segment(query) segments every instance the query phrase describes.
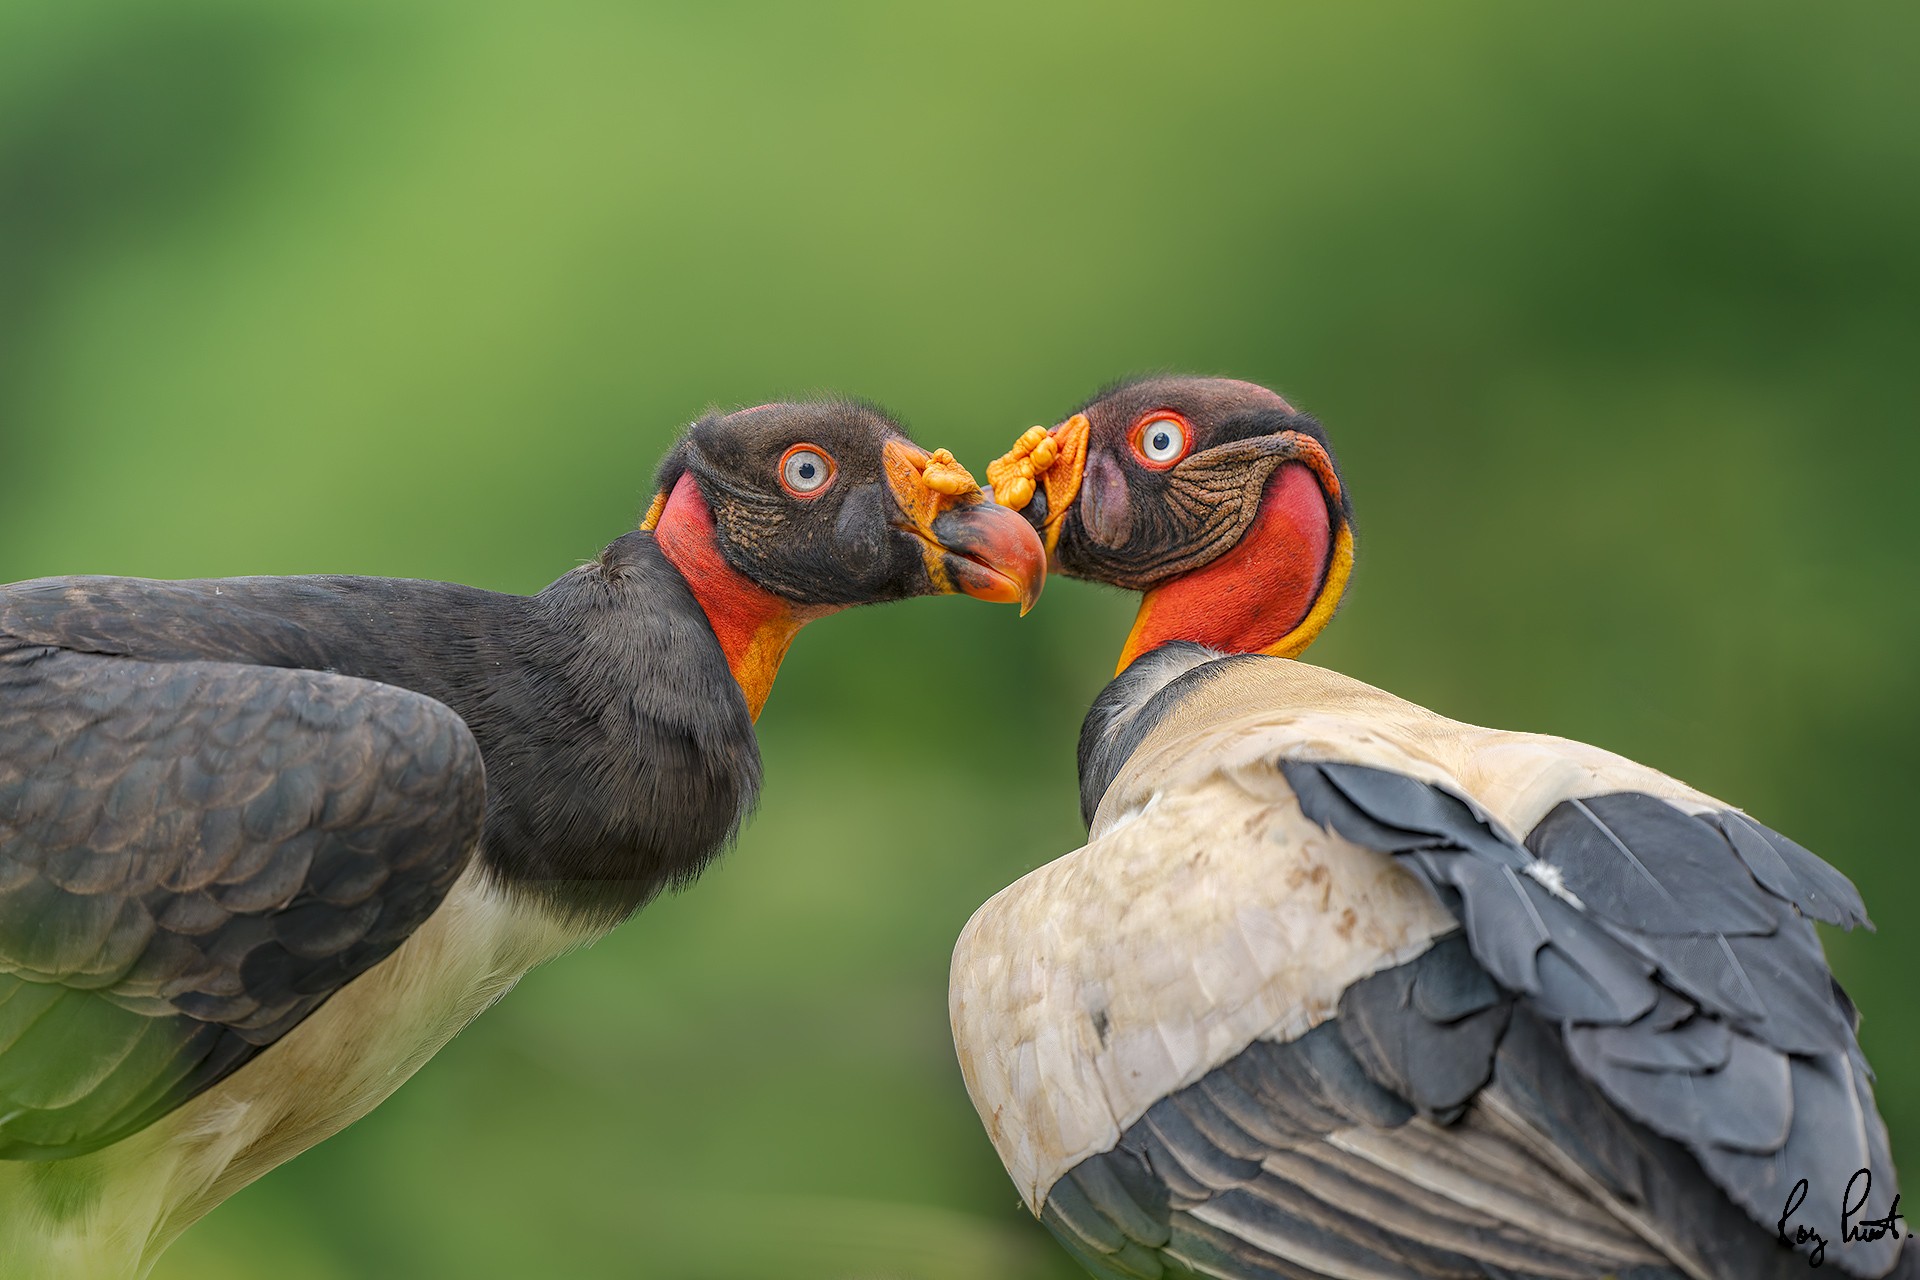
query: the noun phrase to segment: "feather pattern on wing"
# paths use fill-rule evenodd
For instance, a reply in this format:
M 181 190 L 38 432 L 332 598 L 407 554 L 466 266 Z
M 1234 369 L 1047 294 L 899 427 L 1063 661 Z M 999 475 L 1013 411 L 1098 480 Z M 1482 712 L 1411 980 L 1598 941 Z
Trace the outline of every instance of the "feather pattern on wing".
M 1839 872 L 1745 815 L 1656 771 L 1581 743 L 1459 724 L 1332 673 L 1276 658 L 1210 662 L 1198 646 L 1170 645 L 1135 664 L 1097 701 L 1082 743 L 1089 844 L 1009 887 L 975 914 L 954 953 L 953 1028 L 970 1092 L 1023 1196 L 1099 1276 L 1600 1275 L 1731 1280 L 1800 1274 L 1806 1261 L 1776 1242 L 1775 1224 L 1797 1177 L 1836 1197 L 1856 1168 L 1874 1170 L 1871 1212 L 1884 1212 L 1895 1193 L 1890 1156 L 1854 1033 L 1858 1015 L 1829 972 L 1810 922 L 1866 923 L 1858 894 Z M 1178 1027 L 1199 1031 L 1200 1064 L 1135 1059 L 1122 1089 L 1098 1070 L 1113 1046 Z M 1920 1255 L 1891 1240 L 1832 1247 L 1826 1258 L 1859 1277 L 1920 1266 Z M 1425 894 L 1343 895 L 1343 877 L 1383 856 Z M 1367 1086 L 1324 1093 L 1339 1059 Z M 1254 970 L 1235 957 L 1264 937 L 1278 947 Z M 1072 1140 L 1048 1116 L 1098 1116 Z M 1471 1224 L 1465 1234 L 1413 1217 L 1421 1211 Z M 1524 1169 L 1503 1201 L 1497 1170 Z M 1256 1068 L 1288 1080 L 1270 1089 L 1247 1076 Z M 1091 1070 L 1106 1088 L 1090 1094 L 1076 1082 Z
M 1658 798 L 1632 793 L 1566 799 L 1536 825 L 1522 848 L 1462 799 L 1396 774 L 1355 765 L 1282 761 L 1280 767 L 1314 820 L 1364 843 L 1387 827 L 1447 837 L 1443 847 L 1424 840 L 1393 852 L 1436 887 L 1456 894 L 1474 955 L 1505 988 L 1523 994 L 1548 1021 L 1563 1028 L 1571 1061 L 1629 1116 L 1686 1147 L 1715 1182 L 1760 1225 L 1775 1223 L 1795 1181 L 1843 1189 L 1857 1169 L 1870 1168 L 1884 1197 L 1897 1195 L 1885 1134 L 1869 1093 L 1855 1093 L 1855 1072 L 1866 1065 L 1812 927 L 1790 900 L 1769 894 L 1749 872 L 1721 822 L 1685 814 Z M 1864 1276 L 1882 1273 L 1899 1252 L 1896 1240 L 1852 1245 L 1842 1264 Z M 1554 869 L 1579 906 L 1512 868 L 1531 856 Z
M 398 688 L 330 674 L 201 661 L 154 663 L 16 645 L 0 651 L 0 1157 L 54 1159 L 106 1145 L 218 1082 L 399 946 L 442 900 L 472 853 L 485 809 L 480 753 L 464 723 L 442 704 Z

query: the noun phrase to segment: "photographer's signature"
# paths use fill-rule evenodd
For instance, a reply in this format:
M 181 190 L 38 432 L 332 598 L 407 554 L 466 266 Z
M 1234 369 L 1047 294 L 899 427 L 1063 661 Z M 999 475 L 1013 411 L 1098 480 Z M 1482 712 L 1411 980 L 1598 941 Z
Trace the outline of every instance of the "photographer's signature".
M 1842 1244 L 1876 1242 L 1887 1236 L 1901 1240 L 1899 1198 L 1896 1194 L 1887 1213 L 1879 1218 L 1863 1218 L 1871 1188 L 1871 1172 L 1863 1167 L 1850 1178 L 1841 1197 L 1840 1236 Z M 1806 1201 L 1809 1191 L 1808 1179 L 1802 1178 L 1792 1187 L 1777 1225 L 1779 1241 L 1791 1247 L 1809 1245 L 1808 1259 L 1812 1267 L 1820 1267 L 1824 1261 L 1828 1238 L 1808 1225 L 1789 1223 L 1792 1216 Z

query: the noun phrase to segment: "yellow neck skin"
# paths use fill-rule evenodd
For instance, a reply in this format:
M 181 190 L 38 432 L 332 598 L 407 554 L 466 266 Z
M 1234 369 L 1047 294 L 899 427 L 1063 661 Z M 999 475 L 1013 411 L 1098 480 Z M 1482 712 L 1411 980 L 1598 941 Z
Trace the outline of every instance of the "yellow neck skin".
M 1230 551 L 1205 565 L 1146 591 L 1115 670 L 1122 671 L 1144 652 L 1173 640 L 1190 640 L 1227 653 L 1255 653 L 1292 658 L 1305 651 L 1333 617 L 1350 579 L 1355 556 L 1351 528 L 1342 517 L 1328 530 L 1325 512 L 1339 509 L 1341 492 L 1338 478 L 1323 450 L 1307 437 L 1294 440 L 1295 457 L 1269 478 L 1256 519 Z M 1271 629 L 1288 619 L 1298 619 L 1276 638 Z

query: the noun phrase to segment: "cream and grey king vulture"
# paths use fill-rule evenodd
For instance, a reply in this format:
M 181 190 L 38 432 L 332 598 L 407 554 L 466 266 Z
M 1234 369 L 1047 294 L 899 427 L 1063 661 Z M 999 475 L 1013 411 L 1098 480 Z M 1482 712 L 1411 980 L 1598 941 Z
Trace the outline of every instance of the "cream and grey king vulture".
M 1738 809 L 1635 762 L 1570 740 L 1463 724 L 1295 659 L 1333 613 L 1352 563 L 1348 497 L 1320 426 L 1265 388 L 1227 379 L 1155 378 L 1111 389 L 1049 432 L 1035 427 L 988 471 L 995 493 L 1033 518 L 1059 571 L 1144 593 L 1116 678 L 1093 703 L 1078 748 L 1087 844 L 1028 874 L 977 911 L 954 952 L 950 1014 L 966 1087 L 1024 1202 L 1095 1276 L 1114 1278 L 1766 1280 L 1807 1275 L 1810 1261 L 1858 1278 L 1916 1271 L 1850 1002 L 1828 969 L 1812 923 L 1865 924 L 1860 896 L 1840 872 Z
M 365 1114 L 531 967 L 604 934 L 662 890 L 689 884 L 735 834 L 762 781 L 754 724 L 788 643 L 802 623 L 850 605 L 950 592 L 1029 605 L 1045 573 L 1040 543 L 1023 518 L 990 503 L 945 451 L 929 455 L 880 412 L 854 403 L 775 404 L 695 422 L 665 459 L 645 526 L 526 598 L 443 583 L 348 577 L 245 578 L 174 582 L 75 576 L 0 586 L 0 1278 L 138 1276 L 182 1229 L 244 1184 Z

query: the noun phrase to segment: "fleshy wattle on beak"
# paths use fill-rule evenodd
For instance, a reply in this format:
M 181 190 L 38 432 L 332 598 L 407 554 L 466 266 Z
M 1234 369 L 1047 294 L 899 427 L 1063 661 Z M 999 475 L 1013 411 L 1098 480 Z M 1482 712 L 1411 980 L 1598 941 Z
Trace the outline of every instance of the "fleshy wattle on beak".
M 903 440 L 890 440 L 883 449 L 886 478 L 900 511 L 902 525 L 921 537 L 928 578 L 938 593 L 958 592 L 989 601 L 1019 604 L 1023 616 L 1040 596 L 1046 575 L 1046 554 L 1037 535 L 1024 517 L 987 499 L 971 475 L 944 449 L 928 454 Z
M 1056 549 L 1063 519 L 1078 498 L 1086 468 L 1091 430 L 1088 417 L 1077 413 L 1051 429 L 1034 427 L 1022 434 L 1009 451 L 989 464 L 987 471 L 995 499 L 1016 510 L 1023 510 L 1030 522 L 1038 526 L 1049 555 Z

